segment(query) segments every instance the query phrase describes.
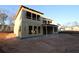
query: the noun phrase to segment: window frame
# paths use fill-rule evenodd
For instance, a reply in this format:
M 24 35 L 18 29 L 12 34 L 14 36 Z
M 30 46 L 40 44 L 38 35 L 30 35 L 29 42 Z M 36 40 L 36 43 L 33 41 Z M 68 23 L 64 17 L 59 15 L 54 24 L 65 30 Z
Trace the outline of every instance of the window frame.
M 27 19 L 31 19 L 32 15 L 31 17 L 31 12 L 26 11 L 26 17 Z

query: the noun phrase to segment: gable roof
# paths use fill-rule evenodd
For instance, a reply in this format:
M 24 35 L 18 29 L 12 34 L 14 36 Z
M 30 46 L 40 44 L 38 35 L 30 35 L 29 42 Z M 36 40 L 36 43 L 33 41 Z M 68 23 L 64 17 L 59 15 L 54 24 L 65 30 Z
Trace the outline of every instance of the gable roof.
M 40 12 L 35 10 L 22 5 L 21 4 L 15 16 L 15 20 L 16 19 L 18 15 L 22 8 L 24 8 L 35 12 L 39 13 L 43 15 L 45 13 Z
M 21 6 L 32 11 L 42 14 L 45 14 L 43 13 L 38 11 L 27 7 L 22 5 Z

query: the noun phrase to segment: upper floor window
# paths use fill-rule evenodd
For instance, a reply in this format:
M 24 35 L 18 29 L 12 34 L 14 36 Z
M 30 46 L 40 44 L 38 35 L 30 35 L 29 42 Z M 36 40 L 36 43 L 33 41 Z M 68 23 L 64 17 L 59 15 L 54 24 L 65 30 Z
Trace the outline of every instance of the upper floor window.
M 27 12 L 26 15 L 28 19 L 31 19 L 31 13 L 29 12 Z
M 47 21 L 45 20 L 43 20 L 43 24 L 47 24 Z
M 37 20 L 40 21 L 40 17 L 41 16 L 37 15 Z
M 52 23 L 52 21 L 48 21 L 48 24 Z
M 36 14 L 32 14 L 32 19 L 35 20 L 36 20 Z

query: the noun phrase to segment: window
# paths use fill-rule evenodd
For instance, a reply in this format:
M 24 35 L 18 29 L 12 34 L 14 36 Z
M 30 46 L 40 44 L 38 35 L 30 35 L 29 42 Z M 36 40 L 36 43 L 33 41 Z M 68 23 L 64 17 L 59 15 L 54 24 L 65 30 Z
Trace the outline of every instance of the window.
M 38 33 L 40 33 L 40 25 L 38 28 Z
M 44 20 L 43 19 L 43 24 L 47 24 L 48 23 Z
M 25 13 L 28 15 L 26 15 L 28 19 L 31 19 L 31 13 L 29 12 Z
M 37 20 L 40 21 L 40 17 L 41 16 L 37 15 Z
M 38 27 L 34 26 L 34 33 L 37 34 L 37 28 Z
M 54 27 L 54 32 L 57 32 L 58 28 L 56 27 Z
M 52 21 L 48 21 L 48 24 L 52 23 Z
M 32 34 L 32 26 L 29 26 L 29 34 Z
M 32 19 L 35 20 L 36 20 L 36 14 L 32 14 Z

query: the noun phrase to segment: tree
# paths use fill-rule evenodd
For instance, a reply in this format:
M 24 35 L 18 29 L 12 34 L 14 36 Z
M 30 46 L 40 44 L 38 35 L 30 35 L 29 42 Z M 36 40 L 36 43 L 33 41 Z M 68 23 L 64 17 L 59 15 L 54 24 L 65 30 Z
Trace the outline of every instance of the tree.
M 4 10 L 0 10 L 0 24 L 4 25 L 5 23 L 5 21 L 8 16 Z
M 14 15 L 10 15 L 12 16 L 8 16 L 10 17 L 9 21 L 10 21 L 9 25 L 14 25 Z
M 79 26 L 79 23 L 76 21 L 74 21 L 73 24 L 75 26 Z

